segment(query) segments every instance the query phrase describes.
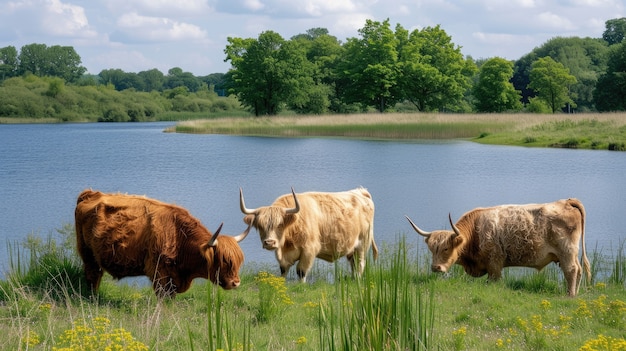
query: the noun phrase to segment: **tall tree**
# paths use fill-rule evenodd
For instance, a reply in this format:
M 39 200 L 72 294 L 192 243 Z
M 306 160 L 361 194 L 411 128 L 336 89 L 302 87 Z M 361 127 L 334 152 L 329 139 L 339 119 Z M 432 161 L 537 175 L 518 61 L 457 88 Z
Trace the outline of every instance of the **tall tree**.
M 328 30 L 324 28 L 314 28 L 307 30 L 306 34 L 298 34 L 290 39 L 305 50 L 307 59 L 312 65 L 313 72 L 312 76 L 314 85 L 309 92 L 309 98 L 307 103 L 299 107 L 293 106 L 291 107 L 300 113 L 304 113 L 321 114 L 327 112 L 334 100 L 334 77 L 338 60 L 343 51 L 340 41 L 335 37 L 328 34 Z M 333 110 L 339 110 L 334 103 Z
M 107 69 L 103 70 L 98 74 L 104 84 L 112 84 L 115 88 L 115 90 L 120 91 L 128 89 L 134 89 L 140 91 L 144 91 L 144 83 L 142 79 L 135 73 L 131 72 L 126 72 L 120 69 Z
M 14 76 L 17 74 L 18 64 L 18 54 L 16 48 L 13 46 L 8 46 L 6 47 L 0 48 L 0 81 Z
M 18 56 L 19 64 L 18 70 L 20 74 L 31 73 L 38 76 L 51 76 L 63 78 L 66 82 L 76 82 L 86 72 L 86 68 L 81 65 L 81 58 L 71 46 L 54 46 L 48 47 L 44 44 L 29 44 L 22 47 Z
M 607 68 L 607 72 L 599 79 L 594 92 L 594 99 L 596 107 L 599 111 L 626 111 L 626 40 L 618 44 L 610 46 Z
M 278 33 L 271 31 L 265 31 L 260 34 L 257 39 L 228 38 L 229 45 L 225 49 L 226 57 L 225 61 L 230 61 L 232 67 L 228 74 L 232 91 L 238 96 L 240 101 L 254 112 L 256 116 L 265 115 L 275 115 L 286 105 L 301 106 L 307 102 L 307 93 L 313 84 L 312 73 L 312 64 L 306 59 L 305 50 L 294 42 L 285 41 Z
M 27 73 L 31 73 L 37 76 L 41 76 L 45 75 L 45 65 L 47 60 L 46 55 L 47 46 L 44 44 L 38 44 L 35 43 L 31 44 L 25 45 L 20 49 L 20 53 L 18 57 L 19 65 L 18 71 L 21 76 Z
M 521 110 L 521 93 L 515 89 L 513 85 L 510 81 L 513 75 L 513 63 L 502 58 L 496 57 L 488 60 L 480 67 L 479 78 L 473 92 L 475 99 L 475 107 L 478 112 L 493 112 L 516 111 Z
M 570 96 L 569 90 L 570 86 L 576 83 L 576 77 L 570 74 L 568 69 L 564 67 L 561 63 L 557 62 L 550 57 L 540 58 L 532 64 L 530 74 L 530 80 L 529 87 L 537 93 L 537 98 L 545 102 L 551 109 L 554 113 L 569 104 L 575 107 L 574 102 Z
M 367 106 L 371 106 L 382 112 L 399 101 L 401 97 L 398 93 L 397 41 L 393 31 L 390 27 L 389 19 L 382 22 L 367 20 L 365 26 L 359 30 L 360 38 L 349 38 L 344 46 L 346 52 L 338 65 L 338 73 L 337 88 L 343 101 L 349 104 L 358 103 Z
M 185 72 L 179 67 L 170 68 L 163 84 L 163 88 L 169 89 L 173 89 L 177 87 L 183 86 L 187 88 L 191 92 L 195 92 L 199 90 L 201 86 L 201 81 L 190 72 Z
M 159 70 L 155 68 L 145 71 L 141 71 L 137 73 L 138 77 L 142 79 L 144 88 L 143 90 L 148 92 L 153 91 L 161 91 L 165 80 L 165 75 Z
M 577 78 L 577 83 L 570 87 L 571 95 L 579 109 L 589 110 L 593 109 L 593 98 L 592 91 L 600 75 L 606 71 L 606 65 L 608 45 L 600 38 L 554 37 L 521 58 L 515 64 L 513 81 L 515 88 L 522 91 L 524 104 L 528 102 L 528 98 L 534 96 L 535 92 L 528 88 L 530 70 L 533 62 L 542 57 L 550 57 L 556 61 L 561 63 Z
M 407 36 L 407 31 L 398 25 L 396 34 L 400 43 L 400 53 L 399 66 L 401 74 L 399 81 L 402 97 L 414 104 L 420 111 L 439 110 L 451 110 L 458 111 L 465 92 L 471 85 L 471 77 L 476 73 L 476 67 L 472 60 L 465 60 L 458 46 L 453 45 L 450 37 L 439 26 L 433 27 L 427 27 L 422 30 L 415 30 Z
M 626 16 L 621 18 L 613 19 L 605 21 L 605 30 L 603 33 L 602 38 L 610 45 L 618 44 L 624 41 L 626 37 Z

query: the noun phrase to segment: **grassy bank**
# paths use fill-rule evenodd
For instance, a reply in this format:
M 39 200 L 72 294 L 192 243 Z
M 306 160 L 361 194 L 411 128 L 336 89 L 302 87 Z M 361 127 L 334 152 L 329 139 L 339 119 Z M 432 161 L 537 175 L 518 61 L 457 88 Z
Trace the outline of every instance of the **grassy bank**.
M 5 334 L 0 340 L 0 350 L 82 350 L 89 346 L 99 346 L 98 351 L 119 346 L 126 350 L 349 350 L 614 350 L 626 346 L 626 274 L 623 246 L 612 253 L 592 253 L 593 281 L 584 283 L 577 298 L 567 298 L 560 268 L 552 264 L 540 273 L 523 270 L 507 270 L 504 279 L 495 283 L 469 277 L 457 268 L 446 278 L 429 273 L 430 256 L 417 249 L 418 238 L 401 236 L 395 246 L 381 245 L 380 261 L 370 262 L 362 279 L 351 279 L 346 264 L 317 263 L 312 271 L 311 282 L 302 284 L 276 276 L 277 267 L 246 263 L 242 277 L 242 285 L 236 290 L 224 291 L 203 280 L 196 281 L 189 292 L 177 296 L 175 300 L 158 301 L 149 287 L 121 285 L 106 279 L 96 300 L 84 296 L 73 267 L 80 266 L 68 245 L 29 239 L 28 268 L 12 270 L 7 279 L 0 282 L 0 325 Z M 613 348 L 607 348 L 603 342 L 613 342 Z
M 429 114 L 425 113 L 407 114 L 392 113 L 390 114 L 371 114 L 271 117 L 222 118 L 181 122 L 169 131 L 184 133 L 202 133 L 289 137 L 336 137 L 378 139 L 469 139 L 480 143 L 537 147 L 561 147 L 587 149 L 626 150 L 626 113 L 604 114 L 595 113 L 542 115 L 532 114 Z

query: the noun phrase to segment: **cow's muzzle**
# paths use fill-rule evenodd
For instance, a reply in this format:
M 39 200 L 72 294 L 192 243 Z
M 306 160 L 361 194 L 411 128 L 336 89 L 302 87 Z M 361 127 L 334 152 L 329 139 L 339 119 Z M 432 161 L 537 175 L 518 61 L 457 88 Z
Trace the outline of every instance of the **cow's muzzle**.
M 277 241 L 273 239 L 267 239 L 263 241 L 263 248 L 267 250 L 276 250 L 277 248 Z
M 240 284 L 240 279 L 238 278 L 234 279 L 233 279 L 226 281 L 222 281 L 220 285 L 224 290 L 228 290 L 237 288 Z
M 438 272 L 444 273 L 448 270 L 442 265 L 434 264 L 431 267 L 432 271 L 435 272 L 440 273 Z

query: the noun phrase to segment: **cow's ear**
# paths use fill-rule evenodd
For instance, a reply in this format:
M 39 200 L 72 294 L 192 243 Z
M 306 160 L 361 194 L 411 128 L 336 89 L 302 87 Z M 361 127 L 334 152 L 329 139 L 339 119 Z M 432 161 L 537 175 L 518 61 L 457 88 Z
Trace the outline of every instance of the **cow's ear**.
M 247 215 L 245 216 L 244 216 L 243 220 L 246 224 L 251 225 L 254 219 L 255 215 Z
M 294 214 L 287 214 L 283 216 L 283 226 L 288 226 L 292 224 L 296 219 L 296 215 Z
M 457 247 L 464 243 L 464 237 L 460 235 L 456 235 L 453 240 L 453 244 L 456 248 Z

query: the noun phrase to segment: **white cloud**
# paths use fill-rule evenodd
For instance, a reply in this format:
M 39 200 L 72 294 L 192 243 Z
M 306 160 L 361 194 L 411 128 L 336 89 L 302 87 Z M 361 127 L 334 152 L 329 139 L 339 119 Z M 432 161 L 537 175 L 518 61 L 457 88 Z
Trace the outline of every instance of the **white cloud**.
M 575 29 L 575 27 L 569 19 L 560 16 L 550 12 L 544 12 L 537 15 L 537 19 L 541 25 L 547 28 L 552 28 L 554 29 L 567 31 Z
M 169 41 L 190 39 L 191 40 L 198 40 L 205 39 L 207 35 L 206 31 L 195 25 L 176 21 L 163 17 L 155 17 L 143 16 L 133 12 L 123 15 L 118 19 L 117 24 L 120 30 L 129 38 L 145 41 Z
M 45 4 L 44 11 L 42 15 L 42 29 L 48 33 L 56 36 L 79 37 L 92 37 L 96 35 L 96 32 L 90 29 L 88 20 L 82 7 L 62 2 L 58 0 L 47 0 Z
M 285 18 L 310 17 L 319 17 L 334 14 L 348 14 L 358 10 L 360 6 L 351 0 L 301 0 L 297 1 L 291 0 L 231 0 L 229 1 L 218 1 L 216 5 L 216 9 L 229 13 L 239 13 L 243 12 L 277 16 Z
M 350 0 L 318 0 L 296 1 L 285 0 L 284 3 L 287 7 L 291 4 L 295 5 L 298 12 L 317 17 L 330 13 L 336 13 L 340 12 L 342 13 L 354 11 L 356 7 Z
M 211 8 L 206 0 L 123 0 L 110 0 L 105 4 L 110 12 L 116 14 L 134 12 L 140 13 L 144 15 L 157 16 L 199 16 L 208 13 Z
M 574 6 L 588 6 L 592 7 L 609 6 L 617 6 L 617 3 L 613 0 L 573 0 L 572 2 Z
M 245 9 L 256 12 L 261 10 L 265 8 L 265 5 L 259 0 L 244 0 L 242 4 Z

